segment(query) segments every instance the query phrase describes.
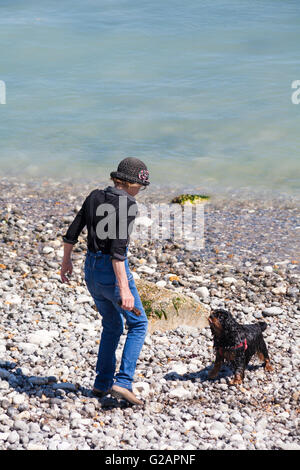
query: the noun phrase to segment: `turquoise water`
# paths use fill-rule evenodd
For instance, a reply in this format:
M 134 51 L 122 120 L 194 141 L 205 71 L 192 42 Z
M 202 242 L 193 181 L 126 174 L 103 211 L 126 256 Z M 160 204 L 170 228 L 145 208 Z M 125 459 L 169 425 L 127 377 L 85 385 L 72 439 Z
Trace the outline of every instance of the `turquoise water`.
M 150 169 L 151 181 L 159 184 L 164 182 L 211 187 L 244 187 L 273 189 L 295 193 L 299 190 L 300 106 L 292 103 L 292 82 L 300 79 L 300 2 L 296 0 L 127 0 L 0 0 L 0 79 L 6 83 L 6 104 L 0 104 L 0 175 L 49 176 L 102 176 L 114 169 L 122 158 L 132 155 L 143 159 Z

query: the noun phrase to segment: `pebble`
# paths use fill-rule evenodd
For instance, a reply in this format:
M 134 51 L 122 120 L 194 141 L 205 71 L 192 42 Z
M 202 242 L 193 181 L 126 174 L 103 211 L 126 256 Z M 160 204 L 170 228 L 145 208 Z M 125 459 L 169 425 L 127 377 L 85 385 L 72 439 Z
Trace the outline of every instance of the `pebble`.
M 138 393 L 136 394 L 141 394 L 142 396 L 146 396 L 148 395 L 150 391 L 150 387 L 149 383 L 145 382 L 135 382 L 133 385 L 134 390 Z
M 14 305 L 20 305 L 22 302 L 22 298 L 21 296 L 17 294 L 12 294 L 10 293 L 4 296 L 4 298 L 5 303 L 6 303 Z
M 283 309 L 279 307 L 273 306 L 275 307 L 270 307 L 263 310 L 263 315 L 268 316 L 274 316 L 281 315 L 283 313 Z
M 15 442 L 19 441 L 19 434 L 15 431 L 11 431 L 13 432 L 10 432 L 7 438 L 7 440 L 10 444 L 14 444 Z
M 190 392 L 182 386 L 179 386 L 169 392 L 169 397 L 172 398 L 186 399 L 186 398 L 190 397 Z
M 195 291 L 197 295 L 201 298 L 205 299 L 205 298 L 209 297 L 210 294 L 208 289 L 206 289 L 208 288 L 204 286 L 199 288 Z
M 152 268 L 148 266 L 143 265 L 138 268 L 137 267 L 137 272 L 139 273 L 143 273 L 150 274 L 150 275 L 155 273 L 155 268 Z
M 43 347 L 47 346 L 52 343 L 55 337 L 59 336 L 59 332 L 55 330 L 54 331 L 48 330 L 40 330 L 30 334 L 27 337 L 27 341 L 32 344 L 39 346 L 43 346 Z
M 90 296 L 86 295 L 79 295 L 76 300 L 77 304 L 88 303 L 92 303 L 93 301 Z
M 273 267 L 271 266 L 265 266 L 264 269 L 265 272 L 272 273 L 273 271 Z
M 23 342 L 19 342 L 21 343 L 18 343 L 18 348 L 23 352 L 28 355 L 32 355 L 38 348 L 38 345 L 30 343 Z
M 45 246 L 42 250 L 42 251 L 44 254 L 48 254 L 54 252 L 54 248 L 49 246 Z
M 238 281 L 233 277 L 226 277 L 223 279 L 223 283 L 226 285 L 229 285 L 233 283 L 235 283 Z
M 213 437 L 218 438 L 219 438 L 227 434 L 227 432 L 228 432 L 226 427 L 223 423 L 219 422 L 215 422 L 210 425 L 209 432 Z
M 272 291 L 274 294 L 278 295 L 282 294 L 286 294 L 287 288 L 286 289 L 286 285 L 283 284 L 279 284 L 279 285 L 273 288 Z
M 167 284 L 168 283 L 164 280 L 159 280 L 161 281 L 157 281 L 156 284 L 158 287 L 165 287 Z

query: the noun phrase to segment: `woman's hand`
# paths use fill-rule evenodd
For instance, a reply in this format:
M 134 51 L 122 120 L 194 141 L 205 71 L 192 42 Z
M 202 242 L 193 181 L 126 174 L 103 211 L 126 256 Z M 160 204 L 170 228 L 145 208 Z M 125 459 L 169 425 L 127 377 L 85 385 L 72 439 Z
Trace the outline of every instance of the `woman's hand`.
M 117 283 L 119 286 L 121 299 L 122 301 L 121 307 L 125 310 L 132 310 L 134 306 L 134 298 L 129 287 L 124 261 L 121 261 L 116 259 L 112 259 L 112 263 L 115 274 L 116 275 Z
M 69 283 L 69 280 L 67 276 L 66 278 L 66 274 L 72 275 L 73 267 L 71 259 L 71 254 L 73 247 L 73 245 L 65 242 L 64 245 L 64 253 L 61 270 L 61 274 L 60 272 L 62 282 L 65 283 L 65 282 Z
M 67 274 L 71 275 L 73 270 L 73 267 L 71 259 L 67 259 L 67 260 L 64 259 L 62 263 L 61 271 L 60 276 L 61 274 L 61 279 L 63 283 L 67 282 L 68 283 L 70 282 L 67 276 L 65 275 Z
M 128 286 L 123 288 L 120 287 L 120 294 L 122 302 L 121 307 L 122 308 L 125 310 L 129 310 L 130 311 L 133 309 L 134 305 L 134 297 L 131 292 Z

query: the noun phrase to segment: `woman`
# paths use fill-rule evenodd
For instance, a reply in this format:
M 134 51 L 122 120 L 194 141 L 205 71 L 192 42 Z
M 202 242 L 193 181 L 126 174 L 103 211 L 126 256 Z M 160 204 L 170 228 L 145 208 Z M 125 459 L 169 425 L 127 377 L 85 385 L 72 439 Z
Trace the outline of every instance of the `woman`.
M 96 367 L 96 375 L 93 391 L 96 396 L 102 397 L 109 393 L 118 398 L 122 398 L 137 406 L 143 404 L 132 391 L 132 384 L 137 361 L 147 332 L 148 321 L 129 266 L 127 257 L 129 237 L 137 211 L 137 207 L 135 197 L 141 188 L 145 189 L 149 183 L 149 173 L 146 166 L 141 160 L 134 158 L 127 158 L 121 161 L 116 172 L 112 172 L 110 176 L 116 186 L 109 186 L 103 190 L 96 189 L 89 194 L 68 230 L 63 237 L 64 243 L 64 255 L 61 270 L 61 276 L 62 282 L 68 282 L 67 275 L 72 273 L 71 253 L 73 246 L 78 240 L 78 236 L 86 225 L 88 232 L 88 248 L 85 263 L 85 279 L 87 287 L 94 300 L 98 310 L 102 317 L 102 332 Z M 123 316 L 129 329 L 123 351 L 119 372 L 115 375 L 116 361 L 115 353 L 124 327 Z

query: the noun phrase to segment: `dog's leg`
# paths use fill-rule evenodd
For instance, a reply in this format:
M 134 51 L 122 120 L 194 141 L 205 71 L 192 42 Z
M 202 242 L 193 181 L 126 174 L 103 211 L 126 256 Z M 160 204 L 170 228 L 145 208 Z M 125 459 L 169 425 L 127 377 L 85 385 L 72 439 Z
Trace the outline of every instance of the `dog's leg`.
M 219 373 L 221 366 L 223 362 L 223 358 L 221 354 L 217 351 L 214 365 L 212 369 L 208 374 L 208 378 L 210 379 L 214 379 Z
M 261 337 L 259 343 L 258 351 L 257 352 L 259 359 L 263 361 L 264 363 L 264 369 L 268 372 L 274 371 L 273 370 L 272 364 L 271 366 L 267 348 L 267 347 L 263 338 L 264 337 Z
M 241 350 L 237 350 L 236 353 L 235 357 L 233 361 L 234 376 L 233 380 L 230 381 L 230 385 L 239 385 L 243 383 L 246 364 L 247 363 L 247 359 L 245 353 Z
M 239 385 L 243 383 L 244 377 L 244 371 L 236 371 L 234 377 L 234 379 L 230 381 L 230 385 Z

